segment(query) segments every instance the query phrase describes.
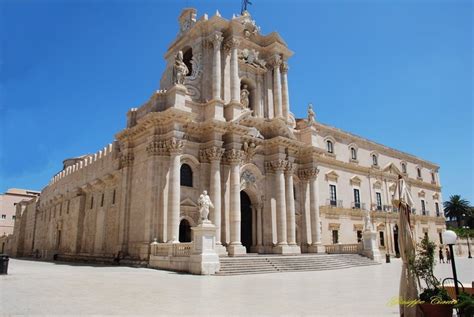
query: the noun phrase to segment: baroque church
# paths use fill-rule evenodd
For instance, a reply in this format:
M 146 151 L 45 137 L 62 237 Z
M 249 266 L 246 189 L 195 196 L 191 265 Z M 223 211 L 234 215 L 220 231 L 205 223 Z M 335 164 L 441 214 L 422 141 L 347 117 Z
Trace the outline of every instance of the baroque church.
M 361 241 L 365 214 L 369 213 L 381 253 L 398 255 L 398 214 L 391 202 L 398 174 L 405 176 L 415 203 L 412 209 L 413 229 L 418 238 L 428 235 L 433 242 L 441 243 L 445 220 L 440 208 L 442 198 L 437 165 L 433 163 L 318 122 L 310 104 L 306 118 L 296 118 L 290 110 L 288 64 L 293 53 L 278 33 L 263 34 L 248 12 L 225 20 L 218 12 L 211 18 L 206 14 L 198 18 L 196 10 L 188 7 L 179 16 L 179 33 L 165 54 L 166 68 L 161 78 L 160 87 L 143 105 L 127 112 L 127 127 L 116 134 L 113 142 L 96 153 L 64 160 L 62 170 L 54 176 L 38 198 L 17 204 L 14 233 L 9 242 L 11 255 L 50 258 L 56 255 L 115 257 L 119 254 L 130 259 L 149 260 L 151 243 L 185 244 L 193 239 L 191 231 L 199 222 L 197 203 L 200 194 L 206 189 L 213 204 L 209 217 L 216 227 L 215 248 L 219 256 L 236 256 L 250 253 L 291 255 L 305 253 L 337 252 L 335 246 L 354 245 Z

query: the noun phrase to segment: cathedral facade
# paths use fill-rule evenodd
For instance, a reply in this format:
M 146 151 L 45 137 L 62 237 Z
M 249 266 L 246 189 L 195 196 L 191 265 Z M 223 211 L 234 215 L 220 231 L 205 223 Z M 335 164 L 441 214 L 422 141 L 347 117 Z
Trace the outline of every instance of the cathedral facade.
M 416 237 L 430 236 L 431 240 L 441 243 L 441 233 L 445 228 L 445 220 L 441 210 L 441 190 L 438 173 L 439 167 L 435 164 L 318 122 L 310 105 L 307 118 L 298 119 L 291 113 L 288 86 L 288 62 L 293 52 L 276 32 L 263 36 L 248 12 L 228 20 L 218 15 L 197 17 L 195 9 L 184 9 L 179 18 L 179 33 L 165 54 L 166 68 L 160 82 L 160 88 L 140 108 L 132 108 L 127 114 L 127 127 L 115 135 L 115 140 L 97 153 L 64 160 L 63 168 L 42 191 L 38 198 L 18 204 L 14 231 L 10 246 L 12 255 L 25 256 L 34 254 L 47 258 L 56 254 L 113 257 L 119 253 L 126 257 L 147 260 L 150 253 L 150 242 L 179 243 L 192 241 L 191 229 L 200 221 L 197 203 L 200 194 L 206 189 L 213 204 L 209 217 L 216 226 L 216 248 L 219 254 L 232 256 L 253 253 L 296 254 L 322 252 L 334 245 L 357 244 L 362 236 L 365 214 L 370 213 L 380 250 L 393 255 L 398 254 L 397 233 L 398 212 L 392 207 L 391 199 L 399 173 L 407 180 L 414 200 L 412 223 Z

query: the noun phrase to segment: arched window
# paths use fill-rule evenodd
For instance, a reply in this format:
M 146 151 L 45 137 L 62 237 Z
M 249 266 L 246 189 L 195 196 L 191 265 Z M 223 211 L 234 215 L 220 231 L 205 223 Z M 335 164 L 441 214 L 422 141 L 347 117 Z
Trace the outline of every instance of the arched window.
M 180 178 L 181 186 L 193 187 L 193 172 L 191 168 L 188 164 L 182 164 L 180 171 Z
M 372 157 L 372 163 L 374 166 L 378 166 L 378 158 L 376 154 L 373 154 Z
M 189 71 L 187 75 L 188 76 L 190 76 L 192 73 L 192 65 L 191 61 L 193 57 L 192 48 L 189 47 L 183 51 L 183 61 L 186 65 Z
M 334 153 L 333 142 L 329 140 L 327 140 L 327 152 L 330 153 Z
M 407 173 L 407 170 L 406 163 L 401 163 L 402 168 L 402 172 L 405 173 Z
M 353 160 L 357 160 L 357 152 L 355 148 L 353 147 L 351 147 L 351 159 Z

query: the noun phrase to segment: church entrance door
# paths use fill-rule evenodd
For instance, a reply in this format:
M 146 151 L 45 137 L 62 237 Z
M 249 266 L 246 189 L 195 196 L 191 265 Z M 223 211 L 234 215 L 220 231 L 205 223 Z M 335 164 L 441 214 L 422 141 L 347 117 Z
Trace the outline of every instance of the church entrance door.
M 242 245 L 246 247 L 247 253 L 249 253 L 252 245 L 252 214 L 251 201 L 248 195 L 243 191 L 240 192 L 241 212 L 241 241 Z
M 191 227 L 187 219 L 182 219 L 180 223 L 179 230 L 179 242 L 191 242 Z

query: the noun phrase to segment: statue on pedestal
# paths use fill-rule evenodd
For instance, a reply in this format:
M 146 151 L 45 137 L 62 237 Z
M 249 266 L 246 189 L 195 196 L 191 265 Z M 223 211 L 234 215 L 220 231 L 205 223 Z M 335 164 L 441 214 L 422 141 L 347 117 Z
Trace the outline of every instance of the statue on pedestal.
M 315 112 L 313 110 L 313 105 L 310 103 L 308 106 L 308 115 L 307 120 L 308 126 L 311 126 L 314 122 L 315 124 Z
M 183 55 L 182 51 L 179 51 L 176 56 L 175 61 L 173 68 L 173 83 L 175 84 L 179 84 L 184 85 L 186 76 L 189 72 L 189 70 L 183 60 Z
M 241 94 L 240 97 L 241 103 L 244 109 L 249 107 L 249 97 L 250 93 L 248 89 L 246 88 L 249 87 L 245 84 L 244 84 L 241 90 Z
M 209 208 L 214 208 L 209 196 L 207 195 L 207 191 L 203 191 L 198 200 L 198 206 L 200 214 L 200 223 L 204 223 L 209 222 L 208 218 L 209 212 Z
M 364 231 L 373 231 L 373 229 L 370 216 L 370 211 L 366 211 L 365 216 L 364 214 L 364 219 L 365 223 L 364 224 Z

